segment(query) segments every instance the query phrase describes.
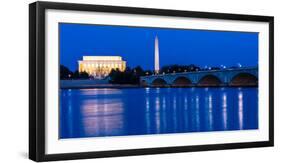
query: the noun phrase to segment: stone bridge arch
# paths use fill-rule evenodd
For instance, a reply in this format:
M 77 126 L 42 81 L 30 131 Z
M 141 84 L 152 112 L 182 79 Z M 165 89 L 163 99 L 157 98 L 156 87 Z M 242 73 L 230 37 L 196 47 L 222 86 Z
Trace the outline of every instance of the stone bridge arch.
M 258 84 L 258 78 L 253 74 L 251 73 L 242 72 L 238 73 L 234 75 L 233 76 L 230 80 L 229 82 L 229 86 L 257 86 Z
M 223 82 L 220 78 L 219 76 L 211 74 L 207 74 L 202 76 L 201 77 L 198 81 L 197 84 L 197 86 L 219 86 L 223 84 Z
M 256 69 L 253 69 L 249 70 L 242 70 L 238 71 L 240 70 L 234 71 L 232 71 L 228 73 L 228 80 L 225 82 L 230 83 L 232 79 L 236 76 L 240 74 L 245 74 L 243 73 L 248 74 L 254 76 L 257 78 L 258 78 L 258 70 Z
M 163 87 L 167 86 L 168 82 L 167 84 L 167 81 L 162 78 L 154 78 L 156 79 L 152 80 L 151 85 L 155 87 Z
M 177 77 L 171 82 L 171 86 L 176 87 L 187 87 L 192 86 L 192 81 L 187 77 L 183 76 L 179 76 Z

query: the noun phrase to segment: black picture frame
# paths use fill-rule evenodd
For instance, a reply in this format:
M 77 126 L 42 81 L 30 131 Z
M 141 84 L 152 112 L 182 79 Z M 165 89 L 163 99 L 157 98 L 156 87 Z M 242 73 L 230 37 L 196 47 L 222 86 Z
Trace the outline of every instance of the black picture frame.
M 262 147 L 274 146 L 274 113 L 273 109 L 274 99 L 274 61 L 273 57 L 274 51 L 274 18 L 270 16 L 242 15 L 234 14 L 228 14 L 204 12 L 185 11 L 143 8 L 123 7 L 80 4 L 65 3 L 45 2 L 36 2 L 29 5 L 29 159 L 36 161 L 52 161 L 59 160 L 82 159 L 91 158 L 112 157 L 121 156 L 144 155 L 151 154 L 172 153 L 198 151 L 218 150 L 227 149 Z M 237 143 L 206 145 L 185 146 L 173 147 L 164 147 L 145 149 L 119 150 L 111 151 L 88 152 L 78 153 L 54 154 L 46 154 L 45 149 L 45 70 L 45 11 L 48 9 L 55 9 L 75 11 L 86 11 L 105 12 L 130 14 L 153 15 L 184 17 L 232 20 L 267 22 L 269 23 L 269 86 L 269 107 L 269 141 Z

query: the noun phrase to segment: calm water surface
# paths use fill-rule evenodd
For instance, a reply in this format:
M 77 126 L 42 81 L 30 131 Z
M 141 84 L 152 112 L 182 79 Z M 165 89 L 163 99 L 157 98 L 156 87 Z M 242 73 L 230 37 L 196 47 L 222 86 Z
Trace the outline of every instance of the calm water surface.
M 64 89 L 60 90 L 60 138 L 74 138 L 87 137 L 110 136 L 155 134 L 174 133 L 195 132 L 216 131 L 235 130 L 258 129 L 258 88 L 231 88 L 149 88 L 113 89 L 109 88 L 99 89 Z

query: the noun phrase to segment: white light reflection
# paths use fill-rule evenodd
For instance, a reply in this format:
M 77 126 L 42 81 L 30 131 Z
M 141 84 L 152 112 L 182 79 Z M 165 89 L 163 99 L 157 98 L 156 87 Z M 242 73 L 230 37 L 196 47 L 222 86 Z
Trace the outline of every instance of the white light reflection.
M 241 91 L 239 91 L 238 96 L 238 110 L 239 108 L 238 112 L 239 124 L 239 129 L 241 129 L 242 131 L 243 127 L 243 92 Z
M 227 97 L 226 93 L 223 93 L 222 98 L 222 110 L 223 124 L 224 130 L 228 129 L 227 128 Z
M 159 94 L 160 92 L 160 88 L 157 87 L 156 89 L 156 93 Z
M 161 118 L 163 123 L 163 127 L 161 127 L 165 129 L 163 130 L 166 131 L 167 124 L 166 117 L 166 99 L 164 96 L 162 99 L 162 110 L 163 108 L 162 114 L 162 118 Z
M 213 106 L 212 102 L 213 102 L 212 98 L 212 94 L 210 93 L 208 97 L 208 117 L 209 123 L 208 121 L 209 125 L 209 130 L 213 130 Z
M 145 114 L 146 121 L 146 125 L 147 133 L 150 133 L 151 129 L 150 121 L 151 123 L 150 116 L 150 102 L 149 97 L 147 97 L 145 98 L 146 106 L 145 104 L 146 108 L 146 116 Z
M 184 100 L 184 110 L 187 110 L 188 108 L 188 102 L 187 95 L 185 95 Z
M 166 109 L 166 98 L 164 96 L 162 99 L 162 108 L 165 109 Z
M 145 91 L 148 95 L 150 93 L 150 89 L 151 88 L 147 87 L 146 86 Z
M 173 109 L 175 110 L 177 107 L 177 101 L 176 96 L 173 96 Z
M 160 100 L 159 96 L 157 96 L 155 102 L 155 110 L 156 108 L 155 113 L 155 117 L 156 129 L 156 133 L 160 133 Z
M 146 97 L 145 100 L 146 106 L 145 104 L 146 108 L 146 112 L 149 112 L 150 106 L 150 102 L 148 97 Z
M 194 92 L 195 88 L 193 87 L 189 90 L 192 92 Z
M 199 106 L 200 108 L 199 103 L 199 96 L 197 93 L 196 98 L 195 102 L 197 103 L 195 103 L 196 107 L 195 106 L 196 111 L 195 109 L 196 113 L 195 112 L 196 115 L 196 130 L 199 131 L 200 129 L 200 115 L 199 108 L 200 110 Z
M 121 135 L 124 129 L 124 109 L 122 101 L 116 100 L 108 100 L 97 98 L 92 98 L 82 101 L 81 106 L 81 115 L 83 125 L 82 126 L 85 133 L 85 136 L 101 136 L 108 135 L 106 136 L 115 135 Z M 101 92 L 109 94 L 114 94 L 119 92 L 115 92 L 112 88 L 112 90 L 102 90 Z M 89 91 L 85 94 L 91 95 L 89 94 L 94 95 L 93 92 L 91 94 Z M 100 90 L 96 90 L 94 92 L 98 91 Z

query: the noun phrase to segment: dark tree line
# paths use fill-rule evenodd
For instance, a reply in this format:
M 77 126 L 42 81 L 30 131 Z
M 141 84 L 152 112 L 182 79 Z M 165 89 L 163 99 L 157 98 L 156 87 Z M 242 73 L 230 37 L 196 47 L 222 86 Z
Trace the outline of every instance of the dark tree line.
M 201 69 L 201 68 L 193 64 L 189 65 L 181 65 L 173 64 L 175 65 L 170 65 L 164 66 L 160 69 L 160 73 L 166 73 L 164 74 L 174 73 L 187 72 L 200 71 Z
M 143 76 L 147 76 L 155 74 L 156 73 L 150 70 L 143 70 L 142 67 L 138 66 L 134 68 L 127 67 L 125 71 L 123 71 L 123 72 L 118 69 L 112 69 L 109 75 L 108 76 L 109 82 L 113 84 L 140 84 L 140 77 Z M 222 69 L 220 67 L 216 67 L 200 68 L 200 67 L 193 64 L 189 65 L 181 65 L 173 64 L 175 65 L 170 65 L 164 66 L 160 69 L 159 74 L 168 74 L 173 73 L 192 72 L 199 71 L 212 70 L 218 70 Z M 61 65 L 60 68 L 60 79 L 66 80 L 77 79 L 87 79 L 94 78 L 89 75 L 89 74 L 85 72 L 79 73 L 77 70 L 73 72 L 66 67 L 66 66 Z
M 129 67 L 128 66 L 124 72 L 122 72 L 118 69 L 112 69 L 109 75 L 109 82 L 113 84 L 139 84 L 140 76 L 151 75 L 152 75 L 152 71 L 146 70 L 148 71 L 144 71 L 140 66 L 138 66 L 132 69 Z
M 66 67 L 67 66 L 61 65 L 60 66 L 60 79 L 63 80 L 79 79 L 89 79 L 90 77 L 88 73 L 86 72 L 80 72 L 80 74 L 78 70 L 77 70 L 73 72 Z

